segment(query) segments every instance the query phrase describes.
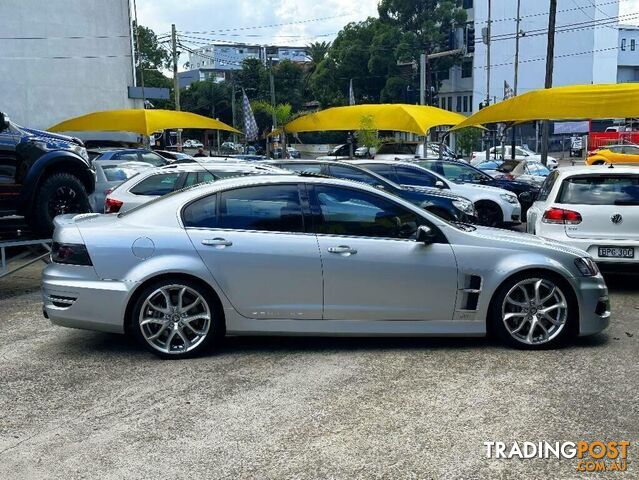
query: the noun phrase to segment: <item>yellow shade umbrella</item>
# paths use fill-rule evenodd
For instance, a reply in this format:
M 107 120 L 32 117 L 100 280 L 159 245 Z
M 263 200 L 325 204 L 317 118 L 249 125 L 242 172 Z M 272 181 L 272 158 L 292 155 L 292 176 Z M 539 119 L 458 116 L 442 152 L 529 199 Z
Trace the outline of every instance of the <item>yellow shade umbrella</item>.
M 474 126 L 489 123 L 514 122 L 521 123 L 536 120 L 573 120 L 639 117 L 639 83 L 574 85 L 535 90 L 503 101 L 482 109 L 455 126 L 453 130 L 469 126 Z
M 200 129 L 223 130 L 241 134 L 241 132 L 226 124 L 217 120 L 187 112 L 167 110 L 128 109 L 122 110 L 99 111 L 67 120 L 50 127 L 49 131 L 53 132 L 76 131 L 122 131 L 133 132 L 145 135 L 149 135 L 155 132 L 167 129 L 185 128 Z
M 372 127 L 376 130 L 384 130 L 410 132 L 419 135 L 426 135 L 429 129 L 435 126 L 446 125 L 455 125 L 466 119 L 463 115 L 438 108 L 429 106 L 401 104 L 363 104 L 357 105 L 331 108 L 296 118 L 284 126 L 286 132 L 333 131 L 355 131 L 362 128 L 362 119 L 368 116 L 372 118 Z

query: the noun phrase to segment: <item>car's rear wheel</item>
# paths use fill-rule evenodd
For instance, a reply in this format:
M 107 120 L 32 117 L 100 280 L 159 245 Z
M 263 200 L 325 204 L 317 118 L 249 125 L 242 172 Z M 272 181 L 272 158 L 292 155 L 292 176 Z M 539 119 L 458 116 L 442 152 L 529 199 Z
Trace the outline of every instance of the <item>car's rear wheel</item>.
M 475 205 L 477 215 L 477 223 L 482 226 L 497 227 L 503 224 L 503 214 L 501 208 L 495 203 L 487 201 L 479 202 Z
M 564 343 L 576 330 L 577 308 L 568 286 L 553 275 L 540 272 L 532 272 L 512 278 L 501 286 L 491 304 L 489 314 L 491 330 L 495 332 L 499 338 L 507 344 L 517 348 L 531 349 L 550 348 Z
M 211 347 L 213 343 L 224 335 L 224 329 L 220 311 L 212 294 L 196 282 L 186 279 L 166 279 L 148 286 L 139 295 L 132 311 L 131 329 L 135 338 L 151 352 L 163 358 L 175 359 L 192 357 L 201 353 Z
M 85 213 L 91 211 L 89 200 L 85 187 L 76 176 L 66 173 L 58 173 L 46 178 L 40 185 L 37 191 L 33 208 L 27 220 L 32 230 L 39 235 L 49 236 L 53 230 L 53 220 L 55 216 L 70 213 Z

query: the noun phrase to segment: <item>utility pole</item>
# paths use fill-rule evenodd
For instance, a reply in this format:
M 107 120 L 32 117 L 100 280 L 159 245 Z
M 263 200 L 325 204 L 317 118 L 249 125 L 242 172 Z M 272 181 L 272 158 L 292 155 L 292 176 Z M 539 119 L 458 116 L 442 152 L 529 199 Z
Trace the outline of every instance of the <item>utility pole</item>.
M 550 4 L 548 30 L 548 36 L 545 81 L 545 88 L 551 88 L 552 86 L 554 51 L 554 42 L 557 4 L 557 0 L 550 0 Z M 547 164 L 549 133 L 549 128 L 550 124 L 548 120 L 544 120 L 543 123 L 542 142 L 541 149 L 541 160 L 544 165 L 548 165 Z
M 273 71 L 273 66 L 272 57 L 269 57 L 269 72 L 270 94 L 270 98 L 272 113 L 272 126 L 273 124 L 272 130 L 277 129 L 277 119 L 275 107 L 275 91 Z M 282 158 L 285 158 L 285 147 L 282 147 Z M 274 138 L 271 136 L 271 140 Z
M 231 101 L 232 117 L 233 128 L 236 128 L 236 93 L 234 80 L 232 75 L 231 87 L 232 85 L 232 97 Z M 234 132 L 233 135 L 233 140 L 234 144 L 237 143 L 237 136 Z
M 172 49 L 173 71 L 174 88 L 175 104 L 175 110 L 180 112 L 180 93 L 178 77 L 178 64 L 177 41 L 176 29 L 175 24 L 172 24 L 172 32 L 171 36 L 172 40 Z M 181 129 L 177 129 L 177 149 L 180 150 L 182 149 Z
M 516 28 L 515 47 L 514 72 L 514 76 L 513 93 L 515 97 L 517 95 L 518 83 L 518 74 L 519 52 L 520 26 L 520 14 L 521 0 L 517 0 Z M 511 146 L 511 157 L 514 161 L 515 158 L 516 144 L 516 134 L 515 127 L 513 124 L 511 133 L 512 137 Z
M 485 41 L 486 45 L 486 94 L 485 107 L 490 106 L 490 64 L 491 42 L 491 0 L 488 0 L 488 14 L 487 18 L 486 39 Z M 486 140 L 486 160 L 490 160 L 490 142 Z
M 420 81 L 419 85 L 420 99 L 420 105 L 425 105 L 426 103 L 425 99 L 426 87 L 426 53 L 421 53 L 420 58 Z

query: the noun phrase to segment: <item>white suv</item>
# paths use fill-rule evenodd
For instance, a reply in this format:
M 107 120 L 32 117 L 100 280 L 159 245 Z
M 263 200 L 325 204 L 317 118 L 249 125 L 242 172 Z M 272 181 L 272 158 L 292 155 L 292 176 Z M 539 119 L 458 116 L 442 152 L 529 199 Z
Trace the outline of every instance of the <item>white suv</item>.
M 521 206 L 516 195 L 501 188 L 470 183 L 460 183 L 449 180 L 437 173 L 410 162 L 376 160 L 357 160 L 349 162 L 366 168 L 401 185 L 407 185 L 415 187 L 436 187 L 449 190 L 455 194 L 467 198 L 472 201 L 475 207 L 479 224 L 489 226 L 505 226 L 519 224 L 521 220 Z
M 590 166 L 588 167 L 567 167 L 552 172 L 547 178 L 539 194 L 538 199 L 527 212 L 527 229 L 529 233 L 560 241 L 588 252 L 598 263 L 607 264 L 636 263 L 639 253 L 639 167 L 624 167 Z

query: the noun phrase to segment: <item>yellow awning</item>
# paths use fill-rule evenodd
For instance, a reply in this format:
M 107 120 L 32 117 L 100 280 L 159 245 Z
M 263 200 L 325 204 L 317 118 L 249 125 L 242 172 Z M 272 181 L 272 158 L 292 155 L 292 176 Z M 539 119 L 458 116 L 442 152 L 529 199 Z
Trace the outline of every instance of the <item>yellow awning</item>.
M 400 104 L 363 104 L 357 105 L 331 108 L 297 118 L 285 125 L 285 131 L 290 132 L 331 131 L 356 131 L 362 128 L 362 118 L 368 116 L 372 117 L 374 129 L 381 130 L 411 132 L 420 135 L 426 135 L 429 129 L 435 126 L 450 125 L 455 125 L 466 119 L 463 115 L 431 106 Z
M 621 118 L 639 117 L 639 83 L 624 83 L 618 84 L 575 85 L 550 88 L 531 91 L 503 101 L 482 109 L 455 126 L 454 130 L 469 126 L 474 126 L 489 123 L 511 122 L 522 123 L 537 120 L 575 120 Z
M 223 130 L 238 133 L 242 133 L 226 124 L 217 120 L 192 113 L 167 110 L 128 109 L 124 110 L 113 110 L 96 112 L 66 120 L 49 128 L 50 132 L 80 131 L 122 131 L 139 133 L 145 136 L 161 130 L 182 128 Z

